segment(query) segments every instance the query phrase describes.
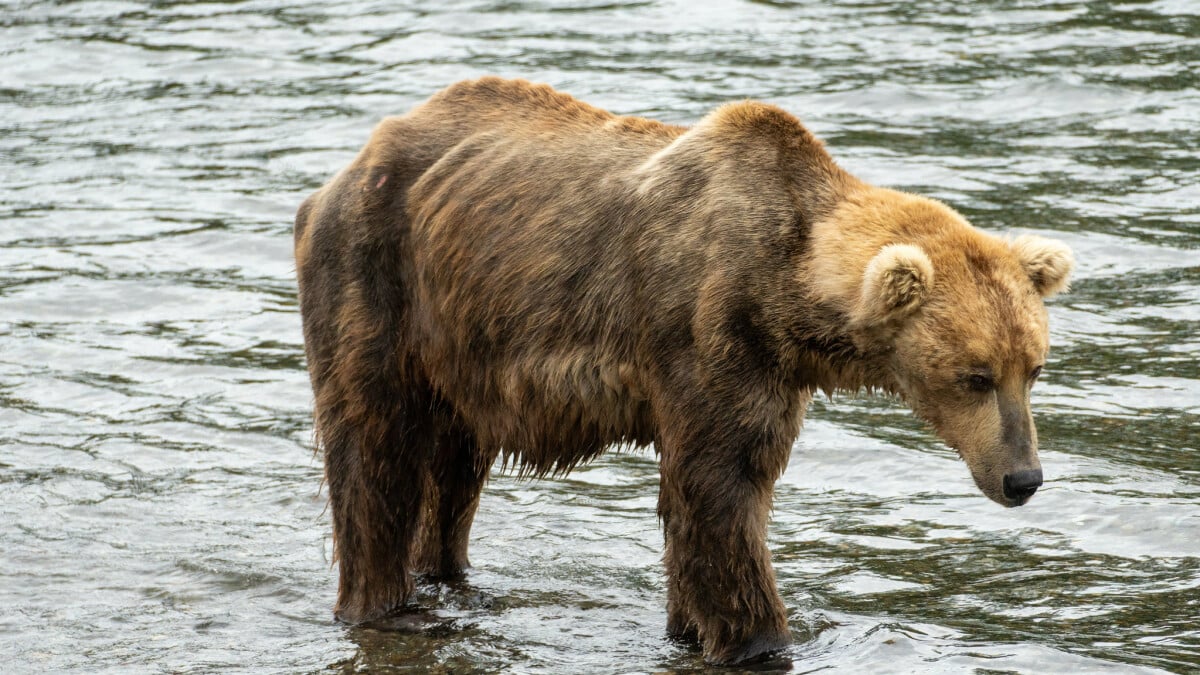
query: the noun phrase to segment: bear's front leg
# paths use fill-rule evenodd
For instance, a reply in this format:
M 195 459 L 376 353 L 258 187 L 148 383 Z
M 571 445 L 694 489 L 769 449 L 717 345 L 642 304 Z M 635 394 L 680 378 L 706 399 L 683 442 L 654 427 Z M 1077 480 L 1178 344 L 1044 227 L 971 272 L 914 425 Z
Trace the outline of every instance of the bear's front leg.
M 784 441 L 768 444 L 760 433 L 745 439 L 712 437 L 702 445 L 694 426 L 692 431 L 697 442 L 666 438 L 661 440 L 662 473 L 659 510 L 665 527 L 666 551 L 665 560 L 668 579 L 668 631 L 675 637 L 697 636 L 708 662 L 727 665 L 745 662 L 786 647 L 791 643 L 785 609 L 776 589 L 775 578 L 765 540 L 774 484 L 785 463 L 790 444 Z

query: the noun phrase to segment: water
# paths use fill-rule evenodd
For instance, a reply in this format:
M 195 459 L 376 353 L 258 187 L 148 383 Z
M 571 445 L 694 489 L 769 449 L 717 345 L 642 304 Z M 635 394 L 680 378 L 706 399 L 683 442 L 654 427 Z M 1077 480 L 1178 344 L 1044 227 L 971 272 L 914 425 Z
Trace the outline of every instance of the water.
M 817 401 L 778 491 L 770 542 L 796 642 L 790 652 L 796 672 L 1193 672 L 1200 668 L 1200 12 L 1191 0 L 1144 2 L 593 2 L 0 2 L 0 649 L 7 671 L 350 671 L 687 672 L 703 668 L 697 652 L 666 641 L 653 454 L 612 454 L 564 479 L 531 483 L 496 475 L 485 493 L 471 550 L 475 569 L 464 584 L 420 589 L 420 611 L 384 627 L 351 629 L 331 621 L 335 582 L 319 460 L 314 458 L 290 241 L 290 219 L 299 202 L 350 159 L 382 115 L 402 112 L 451 81 L 493 72 L 545 81 L 614 111 L 688 123 L 723 101 L 749 97 L 777 102 L 803 117 L 847 168 L 870 181 L 942 197 L 986 229 L 1035 231 L 1065 239 L 1080 258 L 1075 291 L 1051 303 L 1053 354 L 1034 399 L 1049 482 L 1027 508 L 1004 511 L 977 494 L 963 465 L 896 404 L 877 399 Z

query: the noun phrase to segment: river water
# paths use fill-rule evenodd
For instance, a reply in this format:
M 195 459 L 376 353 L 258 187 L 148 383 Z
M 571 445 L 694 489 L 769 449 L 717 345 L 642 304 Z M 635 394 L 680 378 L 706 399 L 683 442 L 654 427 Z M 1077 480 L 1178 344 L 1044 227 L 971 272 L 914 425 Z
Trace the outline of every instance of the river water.
M 384 626 L 352 629 L 332 622 L 335 580 L 319 460 L 314 455 L 291 247 L 291 217 L 300 200 L 348 162 L 381 116 L 400 113 L 451 81 L 491 73 L 545 81 L 610 110 L 689 124 L 720 102 L 754 97 L 783 105 L 806 121 L 847 169 L 872 182 L 941 197 L 988 231 L 1033 231 L 1066 240 L 1080 260 L 1073 293 L 1050 302 L 1053 354 L 1034 398 L 1047 483 L 1027 508 L 1005 511 L 978 494 L 961 462 L 894 401 L 845 397 L 816 402 L 777 492 L 770 542 L 796 642 L 788 653 L 795 672 L 1196 672 L 1200 667 L 1200 41 L 1200 7 L 1190 0 L 1107 2 L 484 1 L 460 2 L 29 2 L 0 0 L 0 648 L 4 672 L 212 672 L 692 672 L 703 668 L 698 652 L 666 640 L 653 452 L 610 454 L 564 479 L 529 482 L 494 474 L 473 531 L 473 571 L 463 584 L 419 589 L 417 610 Z

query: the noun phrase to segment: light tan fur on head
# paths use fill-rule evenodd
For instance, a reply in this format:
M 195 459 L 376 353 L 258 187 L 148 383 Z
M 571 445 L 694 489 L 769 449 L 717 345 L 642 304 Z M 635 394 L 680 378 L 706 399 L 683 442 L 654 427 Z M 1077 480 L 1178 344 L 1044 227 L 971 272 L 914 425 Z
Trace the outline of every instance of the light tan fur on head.
M 877 325 L 902 320 L 920 305 L 927 297 L 933 285 L 934 273 L 932 264 L 927 255 L 917 246 L 906 244 L 892 244 L 883 247 L 869 262 L 862 276 L 862 284 L 859 299 L 852 315 L 854 324 L 861 326 Z
M 993 500 L 1009 506 L 1025 503 L 1029 494 L 1007 493 L 1006 478 L 1039 470 L 1037 438 L 1029 408 L 1031 387 L 1045 362 L 1048 346 L 1046 313 L 1041 299 L 1065 290 L 1074 259 L 1068 249 L 1060 243 L 1031 235 L 1008 241 L 974 228 L 959 214 L 935 200 L 865 185 L 852 186 L 830 216 L 814 224 L 810 267 L 804 280 L 819 300 L 844 317 L 846 333 L 859 352 L 850 376 L 832 380 L 833 388 L 875 388 L 897 393 L 963 457 L 980 489 Z
M 1034 235 L 1023 235 L 1010 242 L 1010 246 L 1041 297 L 1049 297 L 1069 289 L 1069 276 L 1074 266 L 1074 258 L 1069 248 L 1060 242 Z

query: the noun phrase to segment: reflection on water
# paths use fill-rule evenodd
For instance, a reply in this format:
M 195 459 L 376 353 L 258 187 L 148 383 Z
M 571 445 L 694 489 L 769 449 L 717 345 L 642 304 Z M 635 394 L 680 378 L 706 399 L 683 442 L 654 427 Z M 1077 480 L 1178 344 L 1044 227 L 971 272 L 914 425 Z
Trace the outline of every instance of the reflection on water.
M 696 651 L 665 640 L 655 459 L 649 454 L 613 454 L 564 479 L 532 483 L 494 476 L 474 530 L 473 573 L 461 584 L 421 587 L 413 613 L 381 625 L 350 629 L 331 622 L 334 581 L 318 461 L 314 458 L 290 248 L 290 217 L 301 199 L 349 160 L 380 116 L 402 111 L 451 81 L 489 72 L 546 81 L 615 111 L 689 123 L 720 102 L 752 96 L 785 105 L 821 135 L 848 169 L 871 181 L 944 198 L 986 229 L 1035 229 L 1069 241 L 1081 263 L 1073 294 L 1052 302 L 1053 356 L 1035 399 L 1048 483 L 1026 509 L 1002 510 L 978 495 L 961 463 L 895 404 L 873 399 L 818 401 L 779 488 L 771 541 L 796 640 L 790 654 L 796 670 L 956 672 L 1195 671 L 1200 664 L 1200 167 L 1200 13 L 1190 0 L 1037 3 L 601 2 L 351 3 L 264 1 L 208 3 L 6 2 L 0 7 L 0 523 L 0 648 L 22 670 L 401 670 L 561 672 L 692 671 L 703 669 Z

